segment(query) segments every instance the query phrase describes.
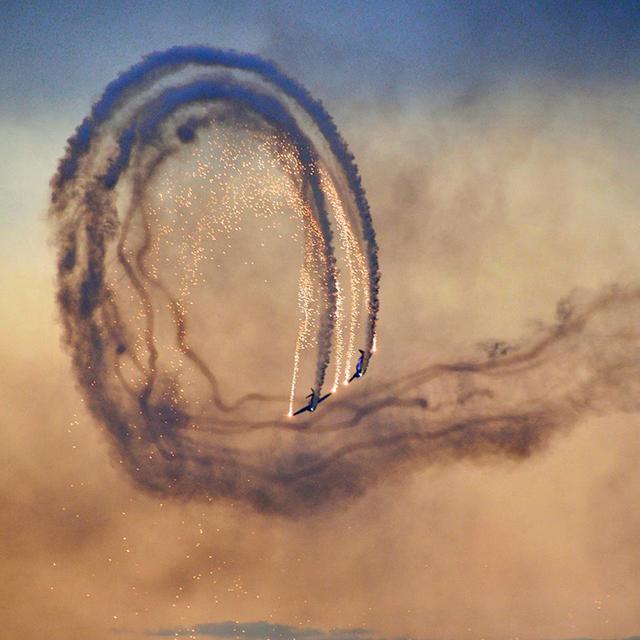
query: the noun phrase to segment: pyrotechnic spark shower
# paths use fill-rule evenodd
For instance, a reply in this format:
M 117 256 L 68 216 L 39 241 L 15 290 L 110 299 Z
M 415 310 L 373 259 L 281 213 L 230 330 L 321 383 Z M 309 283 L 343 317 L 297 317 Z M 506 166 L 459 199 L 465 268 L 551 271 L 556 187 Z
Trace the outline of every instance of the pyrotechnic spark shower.
M 380 274 L 373 222 L 353 157 L 323 105 L 273 64 L 256 56 L 201 47 L 178 47 L 149 55 L 113 81 L 72 136 L 52 183 L 51 217 L 58 249 L 58 300 L 65 339 L 73 358 L 74 370 L 93 415 L 108 428 L 120 464 L 144 490 L 186 498 L 241 500 L 260 510 L 295 516 L 362 493 L 373 483 L 395 470 L 443 459 L 499 454 L 522 459 L 545 444 L 552 433 L 575 422 L 584 412 L 638 411 L 640 368 L 640 289 L 614 287 L 590 296 L 573 296 L 559 305 L 557 323 L 526 341 L 461 362 L 433 364 L 390 381 L 329 399 L 313 417 L 299 422 L 283 416 L 291 413 L 305 362 L 315 353 L 312 385 L 320 393 L 328 374 L 334 389 L 347 380 L 360 344 L 367 360 L 376 349 Z M 293 266 L 299 283 L 290 300 L 299 321 L 293 342 L 293 373 L 290 386 L 272 395 L 261 388 L 230 402 L 220 384 L 215 362 L 204 357 L 192 337 L 193 309 L 204 299 L 210 309 L 211 272 L 225 267 L 247 215 L 266 228 L 278 230 L 300 249 L 300 262 Z M 188 181 L 175 180 L 168 167 L 177 162 L 191 166 Z M 280 418 L 262 418 L 259 410 L 275 402 L 281 406 Z
M 231 414 L 247 403 L 271 399 L 262 392 L 247 393 L 233 404 L 223 397 L 213 363 L 205 361 L 191 342 L 188 329 L 192 291 L 206 284 L 205 265 L 224 260 L 233 234 L 241 229 L 243 215 L 252 210 L 270 224 L 286 211 L 299 224 L 292 241 L 300 239 L 303 249 L 298 292 L 299 324 L 294 349 L 288 416 L 293 412 L 302 358 L 314 348 L 317 354 L 312 387 L 321 394 L 334 350 L 332 390 L 347 371 L 357 338 L 370 354 L 376 331 L 379 274 L 376 239 L 357 168 L 343 138 L 320 102 L 273 64 L 256 56 L 202 47 L 178 47 L 150 55 L 112 81 L 70 140 L 52 183 L 51 219 L 55 222 L 59 247 L 59 298 L 67 341 L 72 348 L 77 375 L 93 401 L 94 410 L 121 435 L 144 440 L 141 427 L 125 419 L 133 409 L 149 424 L 159 416 L 165 425 L 199 427 L 209 409 Z M 201 195 L 190 185 L 181 185 L 161 172 L 187 146 L 195 147 L 193 177 L 215 185 L 203 216 Z M 208 398 L 196 400 L 197 413 L 187 400 L 194 373 L 207 380 Z M 169 308 L 174 338 L 167 346 L 159 305 Z M 198 143 L 209 134 L 208 158 Z M 333 250 L 334 226 L 338 229 L 339 255 Z M 228 130 L 244 133 L 244 138 L 229 140 Z M 164 440 L 166 433 L 153 433 L 151 439 Z M 367 329 L 365 335 L 356 337 L 360 324 Z M 175 456 L 174 450 L 161 448 L 164 455 Z M 131 407 L 122 407 L 122 391 Z M 216 254 L 205 247 L 216 242 Z
M 366 201 L 352 156 L 324 108 L 300 85 L 283 74 L 274 65 L 258 57 L 198 47 L 173 49 L 150 55 L 111 84 L 72 138 L 53 183 L 52 214 L 67 241 L 62 262 L 70 263 L 77 254 L 79 219 L 84 216 L 95 246 L 80 283 L 76 266 L 60 270 L 61 294 L 68 301 L 79 284 L 77 301 L 81 314 L 94 319 L 102 301 L 98 293 L 105 280 L 103 259 L 112 235 L 121 230 L 119 260 L 143 302 L 149 355 L 147 396 L 155 383 L 155 347 L 150 343 L 152 312 L 140 278 L 161 289 L 174 308 L 179 349 L 194 362 L 211 383 L 218 408 L 230 408 L 220 396 L 213 371 L 197 356 L 186 340 L 184 304 L 189 290 L 184 280 L 176 296 L 161 282 L 156 264 L 147 265 L 147 258 L 157 250 L 157 238 L 171 231 L 160 226 L 154 240 L 145 220 L 147 237 L 135 257 L 141 272 L 135 275 L 124 247 L 131 220 L 142 212 L 152 218 L 155 212 L 144 203 L 146 184 L 179 145 L 192 143 L 200 131 L 218 120 L 235 119 L 254 132 L 279 160 L 289 179 L 282 192 L 294 201 L 307 227 L 303 268 L 316 270 L 314 302 L 322 305 L 316 339 L 318 354 L 314 387 L 321 392 L 330 359 L 336 320 L 342 320 L 340 291 L 329 208 L 336 215 L 351 281 L 351 294 L 356 296 L 351 310 L 349 331 L 351 350 L 359 311 L 355 284 L 364 286 L 361 273 L 355 274 L 354 260 L 361 268 L 366 250 L 369 254 L 366 349 L 371 350 L 375 336 L 379 274 L 376 242 Z M 301 350 L 309 346 L 310 273 L 301 276 L 301 323 L 294 359 L 293 396 Z M 116 209 L 117 191 L 128 180 L 132 185 L 131 201 L 124 222 Z M 217 223 L 230 231 L 239 214 L 237 201 L 217 214 Z M 198 237 L 192 237 L 190 277 L 197 280 L 197 263 L 203 258 Z M 209 74 L 181 83 L 180 74 L 192 67 L 204 67 Z M 336 373 L 344 366 L 342 342 L 343 327 L 338 325 Z M 298 122 L 303 114 L 316 129 L 308 136 Z M 182 206 L 190 207 L 192 192 L 180 195 Z M 313 141 L 314 135 L 328 152 L 326 159 Z M 177 84 L 168 86 L 161 80 L 175 76 Z M 221 153 L 229 157 L 235 152 L 227 146 Z M 113 150 L 107 143 L 113 139 L 118 142 Z M 331 173 L 340 173 L 340 181 L 332 179 Z M 199 171 L 205 170 L 206 164 L 199 160 Z M 170 186 L 162 197 L 172 197 Z M 361 242 L 355 241 L 355 234 L 362 232 Z M 339 184 L 348 185 L 339 195 Z M 327 190 L 332 206 L 327 207 Z

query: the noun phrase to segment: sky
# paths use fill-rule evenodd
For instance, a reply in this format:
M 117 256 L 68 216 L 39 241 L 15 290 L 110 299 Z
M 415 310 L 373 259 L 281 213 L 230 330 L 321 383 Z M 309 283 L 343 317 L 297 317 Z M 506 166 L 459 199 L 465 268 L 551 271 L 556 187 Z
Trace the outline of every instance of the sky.
M 0 2 L 0 266 L 0 315 L 1 483 L 0 622 L 8 638 L 86 639 L 171 637 L 334 640 L 502 638 L 631 638 L 640 635 L 638 427 L 637 249 L 640 82 L 640 5 L 633 2 L 448 3 L 444 2 Z M 335 119 L 359 166 L 380 245 L 381 283 L 380 348 L 365 378 L 344 397 L 361 408 L 407 375 L 416 383 L 392 396 L 388 410 L 365 415 L 362 434 L 429 424 L 475 424 L 488 410 L 531 419 L 539 438 L 518 453 L 516 438 L 492 450 L 472 435 L 441 450 L 409 448 L 393 457 L 358 457 L 351 495 L 331 499 L 310 514 L 269 513 L 242 499 L 177 498 L 144 490 L 122 467 L 112 439 L 74 375 L 56 304 L 56 239 L 47 214 L 51 182 L 67 140 L 112 79 L 150 52 L 191 43 L 267 56 L 309 89 Z M 293 254 L 283 248 L 261 259 L 251 227 L 227 261 L 210 297 L 201 296 L 197 335 L 216 356 L 225 391 L 288 380 L 295 308 L 287 303 L 287 282 L 297 273 Z M 483 380 L 447 368 L 451 363 L 477 361 L 498 344 L 517 354 L 550 348 Z M 252 290 L 253 271 L 239 268 L 248 255 L 281 282 Z M 275 433 L 265 451 L 300 446 Z M 428 412 L 414 404 L 427 397 Z

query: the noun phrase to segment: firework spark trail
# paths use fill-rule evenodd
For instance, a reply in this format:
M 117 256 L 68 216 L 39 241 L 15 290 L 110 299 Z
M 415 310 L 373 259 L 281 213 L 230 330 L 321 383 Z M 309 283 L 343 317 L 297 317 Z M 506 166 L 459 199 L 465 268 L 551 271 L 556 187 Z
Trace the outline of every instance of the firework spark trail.
M 172 246 L 173 225 L 161 223 L 158 210 L 147 203 L 147 187 L 162 165 L 184 145 L 193 142 L 200 130 L 211 126 L 218 119 L 248 123 L 257 131 L 263 131 L 262 144 L 277 158 L 292 181 L 287 189 L 300 211 L 306 240 L 300 290 L 301 319 L 296 344 L 290 411 L 294 397 L 302 352 L 315 343 L 318 354 L 314 389 L 321 392 L 329 362 L 336 324 L 335 344 L 337 352 L 335 384 L 344 365 L 343 299 L 338 300 L 339 292 L 327 198 L 331 198 L 331 212 L 336 218 L 350 276 L 352 302 L 349 340 L 353 350 L 356 303 L 364 278 L 354 274 L 353 256 L 357 246 L 340 201 L 344 197 L 345 206 L 358 200 L 358 193 L 338 194 L 311 139 L 299 126 L 291 106 L 279 99 L 278 90 L 306 109 L 306 115 L 317 125 L 324 110 L 304 89 L 259 58 L 196 48 L 152 55 L 111 84 L 71 139 L 53 182 L 51 215 L 56 224 L 60 246 L 59 297 L 67 339 L 73 349 L 78 373 L 90 393 L 99 386 L 105 363 L 105 299 L 112 299 L 111 283 L 126 277 L 131 299 L 138 297 L 137 321 L 143 324 L 133 335 L 121 322 L 109 332 L 118 334 L 116 369 L 124 384 L 127 358 L 132 358 L 140 373 L 126 380 L 127 388 L 133 389 L 143 371 L 146 375 L 139 400 L 144 414 L 149 414 L 159 374 L 158 353 L 154 304 L 148 286 L 160 293 L 169 308 L 176 331 L 176 344 L 170 347 L 174 354 L 185 356 L 208 381 L 215 406 L 226 412 L 234 408 L 221 397 L 217 380 L 208 364 L 197 354 L 187 337 L 189 292 L 201 278 L 199 263 L 204 259 L 203 239 L 216 236 L 205 225 L 196 227 L 196 233 L 186 232 L 190 253 L 181 250 L 174 260 L 184 273 L 174 293 L 165 281 L 159 261 L 160 241 Z M 235 67 L 258 75 L 275 86 L 256 86 L 227 74 L 210 78 L 199 77 L 178 86 L 154 86 L 158 80 L 194 62 L 210 65 L 220 58 L 222 68 Z M 193 205 L 193 191 L 173 194 L 169 184 L 163 196 L 177 207 L 190 212 Z M 116 271 L 110 275 L 104 258 L 118 232 Z M 122 221 L 118 214 L 118 195 L 129 192 L 129 203 Z M 184 370 L 184 361 L 178 358 L 170 361 L 171 376 L 177 379 Z M 134 220 L 143 226 L 135 243 L 128 237 Z M 224 211 L 215 217 L 230 229 L 235 224 Z M 237 402 L 268 399 L 264 394 L 250 393 Z M 177 387 L 171 394 L 184 394 L 182 387 L 164 380 L 162 384 Z M 314 343 L 310 334 L 314 321 L 318 332 Z M 156 400 L 167 395 L 160 387 L 155 394 Z M 221 154 L 223 160 L 230 153 L 228 144 Z M 91 346 L 85 353 L 81 345 L 83 339 Z M 183 409 L 171 408 L 176 417 Z M 198 171 L 207 173 L 201 161 Z M 230 212 L 237 215 L 235 201 Z M 94 372 L 86 378 L 86 368 Z
M 307 113 L 326 140 L 346 179 L 359 215 L 367 251 L 368 290 L 367 294 L 368 322 L 368 331 L 365 349 L 368 357 L 373 351 L 379 307 L 379 288 L 380 274 L 377 242 L 369 208 L 358 170 L 353 157 L 331 117 L 320 102 L 313 98 L 306 88 L 287 76 L 272 62 L 250 54 L 214 49 L 202 46 L 176 47 L 152 53 L 123 73 L 108 85 L 99 101 L 93 106 L 91 114 L 87 117 L 68 141 L 67 153 L 60 163 L 58 172 L 54 180 L 54 199 L 63 209 L 68 192 L 67 183 L 75 176 L 82 159 L 89 149 L 93 138 L 99 130 L 131 96 L 141 92 L 166 76 L 193 65 L 238 70 L 254 74 L 272 85 L 295 102 Z M 132 143 L 125 136 L 123 140 L 125 145 Z M 323 378 L 323 372 L 319 371 L 318 378 Z
M 335 364 L 334 381 L 331 390 L 334 394 L 337 390 L 341 372 L 344 365 L 344 300 L 342 288 L 339 279 L 336 283 L 337 289 L 336 314 L 335 349 Z
M 309 340 L 311 336 L 312 316 L 313 289 L 314 289 L 312 278 L 310 274 L 311 265 L 308 265 L 305 258 L 305 262 L 301 267 L 299 279 L 298 300 L 299 308 L 301 319 L 298 327 L 298 331 L 295 348 L 291 386 L 287 417 L 293 416 L 293 406 L 298 380 L 301 355 L 303 350 L 307 348 Z M 310 252 L 305 251 L 305 257 L 311 255 Z
M 318 310 L 319 293 L 316 281 L 312 274 L 317 273 L 319 269 L 317 262 L 318 251 L 317 246 L 322 239 L 316 224 L 303 225 L 304 238 L 303 262 L 301 266 L 299 276 L 298 295 L 299 321 L 294 353 L 290 393 L 287 416 L 292 417 L 300 367 L 300 363 L 303 352 L 312 346 L 312 329 Z M 301 219 L 305 217 L 312 219 L 304 203 L 297 196 L 294 210 L 298 212 Z
M 226 82 L 200 80 L 191 84 L 165 90 L 147 107 L 139 114 L 136 122 L 119 135 L 118 152 L 111 160 L 107 170 L 98 182 L 103 184 L 107 191 L 112 190 L 117 184 L 122 173 L 128 168 L 135 140 L 139 138 L 146 145 L 158 143 L 160 125 L 181 107 L 213 100 L 231 101 L 247 106 L 271 125 L 280 128 L 294 147 L 304 176 L 305 186 L 312 198 L 312 210 L 316 215 L 315 220 L 322 236 L 323 252 L 322 259 L 325 276 L 325 299 L 326 310 L 319 328 L 318 347 L 319 356 L 314 388 L 321 390 L 329 360 L 335 315 L 336 297 L 336 270 L 331 241 L 332 232 L 324 204 L 324 194 L 320 185 L 318 161 L 311 142 L 302 132 L 289 112 L 275 98 L 246 87 L 233 85 Z M 210 379 L 212 387 L 216 389 L 215 381 L 203 363 L 198 361 L 198 368 Z M 180 330 L 183 350 L 190 350 L 182 338 L 184 331 Z M 215 390 L 216 399 L 221 408 L 225 407 Z M 144 247 L 140 257 L 143 258 L 149 246 Z M 184 319 L 177 317 L 176 322 L 182 326 Z M 153 281 L 156 286 L 162 287 L 161 282 Z M 196 362 L 196 356 L 191 352 L 191 356 Z M 192 140 L 192 131 L 187 138 Z
M 318 340 L 318 365 L 316 375 L 315 386 L 319 391 L 323 386 L 325 374 L 329 361 L 336 306 L 336 270 L 331 241 L 332 234 L 324 202 L 324 194 L 320 185 L 318 162 L 310 141 L 298 127 L 295 121 L 281 105 L 266 95 L 235 86 L 228 86 L 224 83 L 200 81 L 177 89 L 167 89 L 157 100 L 157 107 L 150 110 L 150 116 L 137 126 L 143 137 L 152 140 L 156 138 L 158 126 L 179 107 L 204 100 L 229 99 L 247 103 L 252 109 L 269 122 L 282 126 L 294 144 L 308 187 L 313 197 L 313 209 L 317 216 L 316 220 L 322 236 L 323 248 L 322 258 L 326 281 L 325 290 L 326 313 L 322 318 Z M 116 160 L 111 166 L 106 178 L 109 185 L 116 182 L 120 170 L 127 166 L 130 152 L 129 136 L 121 136 L 125 141 Z
M 360 294 L 363 284 L 367 279 L 367 273 L 364 255 L 348 221 L 344 207 L 333 181 L 327 171 L 322 171 L 321 180 L 337 224 L 338 235 L 341 247 L 344 253 L 348 268 L 349 278 L 350 297 L 351 301 L 349 317 L 348 341 L 346 349 L 336 349 L 336 366 L 333 389 L 336 390 L 340 383 L 340 375 L 344 367 L 344 377 L 341 384 L 348 384 L 350 372 L 344 361 L 351 362 L 355 354 L 356 338 L 360 316 Z M 367 290 L 365 296 L 365 303 L 368 309 L 370 299 Z M 344 306 L 343 297 L 339 298 L 338 304 Z M 375 352 L 375 335 L 371 352 Z

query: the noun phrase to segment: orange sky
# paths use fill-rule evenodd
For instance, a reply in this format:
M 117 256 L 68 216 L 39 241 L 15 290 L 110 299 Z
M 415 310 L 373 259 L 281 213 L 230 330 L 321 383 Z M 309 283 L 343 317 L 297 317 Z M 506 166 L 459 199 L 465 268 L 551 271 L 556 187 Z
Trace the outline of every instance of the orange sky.
M 640 530 L 639 414 L 608 411 L 582 418 L 569 432 L 555 435 L 548 449 L 522 462 L 496 459 L 440 464 L 384 478 L 359 499 L 298 520 L 262 515 L 241 504 L 176 502 L 141 493 L 119 469 L 105 432 L 87 412 L 72 376 L 68 355 L 61 349 L 54 302 L 54 252 L 46 243 L 46 186 L 62 148 L 45 140 L 41 159 L 36 155 L 44 133 L 37 127 L 20 130 L 21 206 L 29 215 L 5 225 L 0 243 L 1 283 L 0 335 L 3 445 L 1 454 L 2 627 L 7 638 L 98 639 L 113 637 L 144 638 L 146 631 L 225 621 L 261 621 L 321 629 L 365 627 L 373 637 L 457 638 L 613 638 L 637 634 L 640 627 L 640 559 L 636 551 Z M 636 245 L 640 189 L 637 178 L 639 92 L 615 88 L 588 92 L 528 88 L 439 105 L 414 102 L 399 113 L 347 113 L 345 132 L 359 162 L 379 235 L 383 276 L 380 349 L 368 386 L 423 366 L 478 353 L 478 342 L 491 339 L 516 340 L 553 320 L 556 303 L 575 287 L 595 289 L 612 282 L 635 283 L 640 261 Z M 229 379 L 242 385 L 241 364 Z M 56 141 L 69 133 L 54 125 Z

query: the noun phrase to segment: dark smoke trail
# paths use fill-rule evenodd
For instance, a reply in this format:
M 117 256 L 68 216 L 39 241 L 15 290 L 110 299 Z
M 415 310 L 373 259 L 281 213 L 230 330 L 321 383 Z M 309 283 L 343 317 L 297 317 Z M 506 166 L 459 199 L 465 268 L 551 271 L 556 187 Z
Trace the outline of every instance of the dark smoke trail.
M 65 336 L 73 356 L 75 371 L 94 415 L 108 427 L 121 462 L 138 485 L 146 490 L 180 498 L 240 500 L 259 510 L 291 516 L 302 515 L 360 495 L 380 479 L 443 461 L 499 456 L 523 460 L 546 445 L 549 439 L 586 415 L 638 410 L 640 361 L 640 290 L 613 288 L 594 294 L 575 294 L 559 305 L 557 323 L 521 344 L 497 347 L 484 357 L 432 365 L 370 389 L 357 397 L 333 398 L 308 421 L 260 420 L 247 406 L 224 404 L 208 365 L 188 342 L 188 318 L 163 276 L 149 270 L 147 262 L 154 233 L 143 212 L 148 186 L 166 160 L 222 115 L 208 108 L 212 101 L 234 116 L 274 136 L 296 156 L 301 169 L 300 184 L 320 228 L 327 219 L 317 173 L 322 159 L 288 107 L 264 87 L 232 82 L 228 77 L 201 80 L 152 92 L 153 83 L 166 71 L 155 54 L 112 84 L 74 138 L 55 178 L 52 211 L 59 242 L 59 301 Z M 154 290 L 169 304 L 178 349 L 208 381 L 218 412 L 207 413 L 203 403 L 181 399 L 176 390 L 180 382 L 162 369 L 159 353 L 164 345 L 154 314 Z M 134 290 L 144 321 L 136 330 L 133 303 L 122 302 L 108 278 L 114 262 Z M 142 225 L 141 241 L 131 252 L 126 246 L 135 222 Z M 370 261 L 370 282 L 377 284 L 377 259 Z M 145 343 L 146 359 L 133 347 L 137 336 Z M 332 147 L 343 168 L 351 162 Z M 359 191 L 352 186 L 358 172 L 348 178 L 356 202 Z M 167 66 L 173 68 L 187 63 L 179 57 Z M 121 216 L 118 195 L 128 203 Z M 136 374 L 145 381 L 141 386 L 130 381 Z M 266 398 L 251 396 L 261 408 Z M 278 439 L 264 441 L 275 432 Z
M 304 174 L 304 179 L 311 192 L 323 239 L 326 276 L 326 289 L 329 303 L 326 316 L 319 332 L 319 356 L 315 387 L 322 390 L 329 360 L 336 307 L 336 267 L 332 244 L 332 232 L 325 204 L 325 198 L 320 183 L 318 159 L 310 140 L 298 126 L 295 120 L 281 103 L 266 94 L 245 87 L 218 81 L 201 80 L 181 87 L 167 89 L 144 108 L 135 125 L 125 130 L 119 137 L 118 152 L 101 181 L 107 189 L 114 189 L 122 172 L 127 169 L 134 143 L 138 138 L 145 146 L 158 142 L 158 128 L 178 110 L 190 105 L 215 101 L 228 101 L 248 108 L 267 123 L 285 134 L 295 150 Z M 197 123 L 191 123 L 186 135 L 185 124 L 180 130 L 182 139 L 192 140 L 198 127 L 207 125 L 204 119 Z
M 277 99 L 250 86 L 219 79 L 195 81 L 181 87 L 168 89 L 147 103 L 134 114 L 133 123 L 118 134 L 118 150 L 108 163 L 108 168 L 97 182 L 93 182 L 83 195 L 78 196 L 68 184 L 74 181 L 81 157 L 87 153 L 97 130 L 86 121 L 80 128 L 82 135 L 78 134 L 70 142 L 67 157 L 61 162 L 59 174 L 53 181 L 54 186 L 52 213 L 57 218 L 69 218 L 68 211 L 74 207 L 96 209 L 94 202 L 100 202 L 96 210 L 113 208 L 108 191 L 115 189 L 122 172 L 127 169 L 136 144 L 146 147 L 158 144 L 158 128 L 179 110 L 190 105 L 215 101 L 233 103 L 258 115 L 267 125 L 280 132 L 295 150 L 304 174 L 305 190 L 309 193 L 321 232 L 324 249 L 325 286 L 327 306 L 318 334 L 318 363 L 314 388 L 322 389 L 329 360 L 335 317 L 337 288 L 336 283 L 336 267 L 332 244 L 332 233 L 326 210 L 324 194 L 321 187 L 318 159 L 311 141 L 302 131 L 286 107 Z M 192 119 L 177 128 L 178 137 L 183 143 L 193 140 L 197 128 L 208 124 L 207 118 L 196 121 Z M 99 289 L 102 280 L 94 280 L 92 271 L 99 268 L 94 265 L 89 267 L 85 288 Z M 100 107 L 100 102 L 94 110 L 98 117 L 98 122 L 109 115 L 110 110 Z M 68 256 L 76 252 L 74 247 L 66 247 L 65 252 Z M 76 238 L 75 234 L 64 231 L 62 235 L 68 238 Z M 213 375 L 207 370 L 206 374 L 214 387 Z M 100 251 L 96 256 L 98 261 L 103 258 Z M 96 219 L 94 225 L 102 224 Z M 218 405 L 224 405 L 218 398 Z M 107 104 L 110 95 L 107 91 Z
M 167 494 L 188 497 L 226 497 L 245 500 L 257 508 L 293 516 L 334 505 L 339 501 L 362 495 L 370 485 L 399 472 L 450 460 L 496 456 L 524 459 L 544 447 L 555 433 L 569 428 L 585 415 L 638 411 L 640 404 L 640 291 L 612 289 L 584 301 L 577 296 L 561 304 L 559 322 L 528 344 L 513 347 L 512 353 L 482 360 L 438 364 L 384 385 L 356 402 L 334 402 L 307 427 L 304 445 L 293 445 L 295 435 L 267 460 L 260 453 L 224 443 L 242 441 L 219 433 L 196 443 L 175 434 L 176 443 L 189 443 L 179 459 L 155 466 L 146 465 L 137 475 L 142 484 L 153 489 L 166 483 Z M 245 425 L 240 430 L 264 428 L 292 431 L 290 422 Z
M 494 456 L 525 459 L 545 446 L 553 435 L 569 428 L 587 414 L 602 415 L 614 412 L 637 412 L 640 408 L 640 290 L 613 287 L 598 294 L 577 293 L 558 305 L 558 323 L 524 343 L 501 348 L 483 359 L 436 364 L 378 387 L 361 400 L 334 402 L 306 426 L 304 446 L 284 445 L 278 455 L 264 461 L 258 452 L 223 445 L 224 441 L 242 442 L 221 430 L 215 431 L 216 444 L 210 444 L 207 454 L 199 443 L 199 453 L 192 449 L 183 461 L 188 471 L 184 483 L 177 477 L 169 493 L 191 496 L 199 494 L 198 487 L 218 486 L 213 480 L 213 465 L 222 465 L 230 471 L 225 480 L 223 495 L 247 500 L 259 508 L 292 516 L 332 505 L 337 501 L 361 495 L 372 484 L 395 473 L 445 461 Z M 263 429 L 293 430 L 289 422 L 237 423 L 235 433 Z
M 232 69 L 250 72 L 264 79 L 296 102 L 312 119 L 325 139 L 338 162 L 351 190 L 360 219 L 367 250 L 369 281 L 369 319 L 366 351 L 369 357 L 373 348 L 379 305 L 379 286 L 380 276 L 377 241 L 368 204 L 354 158 L 332 119 L 320 101 L 316 100 L 303 86 L 287 76 L 272 62 L 250 54 L 214 49 L 202 46 L 172 47 L 167 50 L 150 54 L 139 63 L 133 66 L 108 85 L 99 101 L 93 106 L 91 115 L 87 117 L 68 141 L 67 153 L 60 163 L 54 182 L 54 203 L 64 191 L 66 183 L 73 179 L 78 169 L 80 161 L 90 148 L 91 142 L 102 124 L 109 120 L 130 96 L 143 91 L 163 77 L 190 65 L 207 66 Z

